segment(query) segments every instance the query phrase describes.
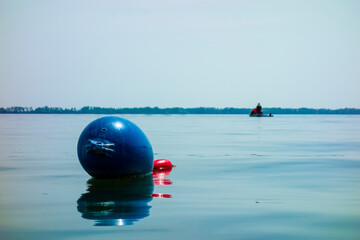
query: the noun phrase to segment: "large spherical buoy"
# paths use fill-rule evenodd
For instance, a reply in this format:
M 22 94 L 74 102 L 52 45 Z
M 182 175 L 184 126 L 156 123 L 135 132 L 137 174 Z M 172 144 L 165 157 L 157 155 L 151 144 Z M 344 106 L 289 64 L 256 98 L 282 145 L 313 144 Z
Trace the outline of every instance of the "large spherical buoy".
M 134 123 L 119 117 L 109 116 L 97 119 L 90 123 L 82 132 L 79 139 L 77 149 L 79 161 L 87 173 L 94 177 L 101 178 L 108 178 L 151 173 L 153 169 L 153 153 L 151 145 L 144 133 Z

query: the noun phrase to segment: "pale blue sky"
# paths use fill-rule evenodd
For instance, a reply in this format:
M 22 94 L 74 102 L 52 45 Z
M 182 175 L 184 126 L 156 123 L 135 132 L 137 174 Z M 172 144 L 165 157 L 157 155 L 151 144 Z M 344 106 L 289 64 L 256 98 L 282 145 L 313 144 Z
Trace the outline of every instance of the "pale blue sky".
M 302 0 L 297 1 L 245 0 L 137 0 L 128 1 L 114 0 L 40 0 L 0 0 L 0 107 L 19 106 L 36 107 L 40 106 L 67 107 L 97 106 L 106 107 L 143 107 L 147 106 L 170 107 L 253 107 L 260 101 L 264 107 L 300 107 L 327 108 L 360 107 L 360 1 Z

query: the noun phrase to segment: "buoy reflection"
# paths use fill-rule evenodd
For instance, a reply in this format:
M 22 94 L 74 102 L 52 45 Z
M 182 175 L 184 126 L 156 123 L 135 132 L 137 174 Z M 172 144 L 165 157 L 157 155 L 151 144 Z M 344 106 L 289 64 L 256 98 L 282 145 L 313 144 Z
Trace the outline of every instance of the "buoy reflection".
M 163 198 L 172 198 L 172 195 L 170 194 L 159 194 L 155 193 L 151 195 L 154 197 Z
M 83 218 L 95 221 L 94 226 L 113 226 L 132 225 L 139 220 L 148 217 L 150 214 L 150 208 L 149 204 L 153 198 L 152 196 L 154 188 L 153 180 L 151 175 L 139 178 L 129 177 L 117 179 L 98 179 L 92 178 L 87 182 L 88 186 L 87 192 L 81 195 L 77 202 L 77 210 L 81 213 Z
M 161 169 L 153 170 L 153 181 L 154 185 L 171 185 L 172 183 L 172 182 L 168 176 L 171 173 L 172 169 L 170 168 L 166 168 L 168 169 Z M 170 198 L 172 197 L 171 194 L 160 194 L 154 193 L 156 194 L 152 194 L 153 197 L 164 198 Z
M 168 177 L 169 174 L 171 173 L 172 169 L 162 169 L 158 170 L 154 170 L 153 173 L 153 179 L 154 185 L 171 185 L 172 183 L 172 182 Z
M 172 194 L 162 193 L 154 193 L 154 185 L 169 185 L 173 184 L 169 177 L 168 177 L 172 170 L 173 169 L 162 169 L 153 171 L 153 174 L 143 177 L 126 177 L 115 179 L 100 179 L 92 178 L 87 181 L 87 192 L 83 193 L 77 201 L 77 209 L 81 214 L 84 219 L 93 220 L 95 226 L 117 226 L 132 225 L 141 219 L 148 217 L 150 213 L 151 206 L 149 205 L 153 198 L 172 198 Z

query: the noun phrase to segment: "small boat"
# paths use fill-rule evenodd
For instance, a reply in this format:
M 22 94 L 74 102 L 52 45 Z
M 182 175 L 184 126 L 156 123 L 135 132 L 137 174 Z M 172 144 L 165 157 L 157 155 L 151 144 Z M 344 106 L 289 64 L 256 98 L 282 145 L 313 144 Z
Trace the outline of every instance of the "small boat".
M 249 116 L 252 117 L 273 117 L 272 113 L 267 114 L 263 114 L 262 108 L 259 102 L 258 105 L 250 112 Z

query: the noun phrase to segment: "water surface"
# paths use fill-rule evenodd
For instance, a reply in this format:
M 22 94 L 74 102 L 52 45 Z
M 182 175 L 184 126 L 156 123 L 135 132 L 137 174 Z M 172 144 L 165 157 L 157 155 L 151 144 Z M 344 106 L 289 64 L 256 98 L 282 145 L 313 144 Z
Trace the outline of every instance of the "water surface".
M 0 115 L 0 239 L 206 239 L 360 239 L 360 116 L 348 115 L 278 115 L 273 118 L 250 118 L 245 115 L 121 115 L 137 124 L 147 135 L 153 147 L 155 158 L 167 158 L 177 166 L 171 172 L 144 179 L 105 182 L 92 179 L 82 168 L 77 158 L 76 151 L 77 140 L 85 126 L 102 115 L 20 115 Z

